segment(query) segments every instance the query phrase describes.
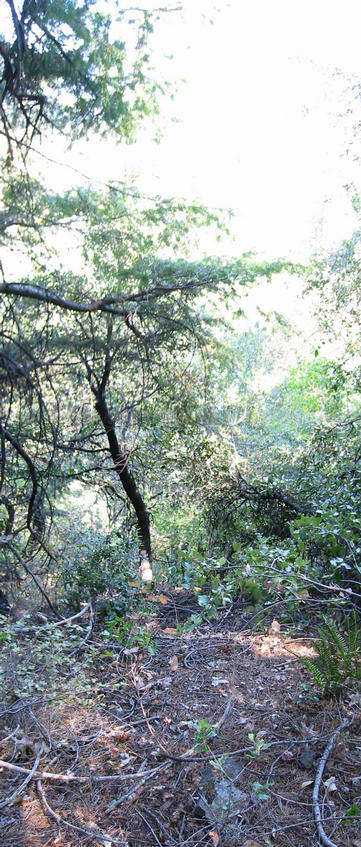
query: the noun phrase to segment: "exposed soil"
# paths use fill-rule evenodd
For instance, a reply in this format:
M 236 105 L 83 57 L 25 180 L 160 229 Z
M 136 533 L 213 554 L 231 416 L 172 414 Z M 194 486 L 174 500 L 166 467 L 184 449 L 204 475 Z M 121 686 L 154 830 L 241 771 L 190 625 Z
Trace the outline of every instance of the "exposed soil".
M 208 845 L 212 847 L 303 847 L 321 844 L 315 821 L 312 800 L 315 779 L 332 733 L 345 721 L 353 719 L 352 726 L 338 735 L 325 765 L 318 796 L 323 829 L 332 844 L 361 847 L 361 697 L 345 695 L 342 702 L 317 700 L 308 670 L 289 651 L 312 653 L 309 639 L 289 635 L 271 618 L 261 633 L 251 628 L 255 618 L 239 605 L 219 621 L 189 633 L 177 634 L 176 624 L 193 610 L 191 601 L 169 593 L 167 602 L 159 604 L 159 616 L 145 625 L 153 633 L 157 650 L 153 656 L 138 646 L 127 651 L 113 640 L 102 646 L 100 635 L 92 634 L 99 647 L 94 654 L 87 689 L 71 698 L 15 698 L 1 712 L 1 739 L 0 757 L 24 772 L 1 767 L 0 844 L 4 847 L 72 847 L 119 844 L 123 847 L 163 847 Z M 204 809 L 211 808 L 217 786 L 222 778 L 238 788 L 239 808 L 226 808 L 213 821 Z M 35 773 L 9 804 L 9 800 L 39 758 Z M 198 722 L 206 719 L 214 731 L 207 740 L 206 724 L 200 739 Z M 231 778 L 225 764 L 233 760 L 235 768 Z M 73 659 L 80 666 L 81 655 Z

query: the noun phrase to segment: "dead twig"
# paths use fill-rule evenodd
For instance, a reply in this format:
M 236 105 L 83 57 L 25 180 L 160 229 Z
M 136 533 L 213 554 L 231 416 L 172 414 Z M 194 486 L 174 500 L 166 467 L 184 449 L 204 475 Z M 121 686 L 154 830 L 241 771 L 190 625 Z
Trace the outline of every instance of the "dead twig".
M 90 601 L 79 612 L 67 618 L 63 619 L 53 622 L 48 622 L 39 626 L 29 625 L 31 626 L 20 626 L 21 622 L 28 613 L 26 612 L 17 622 L 13 627 L 13 631 L 21 630 L 23 632 L 37 632 L 52 629 L 63 625 L 64 624 L 71 623 L 76 620 L 83 616 L 87 611 L 92 609 Z
M 233 700 L 231 692 L 228 697 L 227 703 L 224 711 L 221 717 L 218 721 L 214 726 L 214 733 L 213 737 L 218 736 L 221 729 L 226 722 L 232 710 L 233 704 Z
M 4 747 L 9 741 L 13 739 L 16 735 L 20 727 L 20 724 L 17 724 L 15 730 L 8 735 L 2 739 L 0 739 L 0 748 Z
M 163 764 L 155 768 L 146 775 L 140 781 L 134 788 L 128 791 L 116 800 L 113 800 L 108 806 L 106 810 L 108 812 L 112 810 L 120 805 L 127 800 L 130 802 L 142 786 L 154 775 L 166 767 L 166 763 Z
M 9 796 L 3 799 L 0 803 L 0 808 L 13 805 L 21 796 L 26 788 L 26 787 L 33 777 L 36 771 L 44 748 L 44 744 L 41 744 L 35 760 L 33 766 L 23 781 L 13 793 Z
M 83 616 L 91 607 L 91 603 L 89 601 L 79 612 L 67 618 L 54 622 L 45 624 L 44 626 L 40 627 L 40 629 L 48 629 L 60 626 L 67 623 L 72 622 Z
M 155 832 L 149 821 L 144 816 L 140 811 L 139 809 L 135 809 L 136 813 L 141 819 L 145 824 L 150 831 L 154 839 L 159 847 L 163 847 Z
M 21 774 L 25 774 L 32 779 L 43 779 L 51 781 L 57 781 L 65 783 L 76 781 L 84 782 L 88 781 L 88 777 L 80 777 L 70 774 L 59 774 L 48 772 L 37 772 L 26 768 L 0 759 L 0 767 L 9 770 L 14 773 Z
M 71 823 L 64 819 L 50 807 L 46 799 L 44 791 L 39 778 L 36 782 L 36 786 L 40 801 L 44 811 L 46 813 L 60 825 L 81 833 L 102 843 L 107 846 L 113 844 L 119 847 L 128 847 L 128 843 L 123 840 L 115 839 L 110 835 L 94 830 L 90 830 Z
M 138 814 L 140 814 L 140 810 L 151 817 L 157 824 L 159 828 L 167 840 L 166 843 L 172 843 L 170 842 L 176 843 L 175 840 L 165 827 L 162 822 L 155 813 L 143 805 L 139 805 L 138 809 L 136 810 Z M 150 824 L 143 818 L 149 827 L 150 829 Z M 154 835 L 158 843 L 160 843 L 157 838 L 154 832 Z
M 95 619 L 95 615 L 93 607 L 90 600 L 86 608 L 90 609 L 89 610 L 89 624 L 86 633 L 84 637 L 78 645 L 71 651 L 69 655 L 73 655 L 77 653 L 84 645 L 88 641 L 91 636 L 94 626 Z
M 326 834 L 323 827 L 321 811 L 319 801 L 319 791 L 322 778 L 325 767 L 336 740 L 340 733 L 352 725 L 354 718 L 353 716 L 352 719 L 344 722 L 334 731 L 324 752 L 321 758 L 316 774 L 312 796 L 313 810 L 314 819 L 316 823 L 318 835 L 322 843 L 327 847 L 338 847 Z
M 13 773 L 31 775 L 30 779 L 52 781 L 64 783 L 76 782 L 83 783 L 95 783 L 117 781 L 127 781 L 131 779 L 135 779 L 146 776 L 149 778 L 159 770 L 163 769 L 166 765 L 162 765 L 147 771 L 142 771 L 134 773 L 124 773 L 106 776 L 86 775 L 88 776 L 78 776 L 74 774 L 59 774 L 51 772 L 37 772 L 32 769 L 30 770 L 24 767 L 8 762 L 4 760 L 0 760 L 0 768 L 4 768 L 13 772 Z

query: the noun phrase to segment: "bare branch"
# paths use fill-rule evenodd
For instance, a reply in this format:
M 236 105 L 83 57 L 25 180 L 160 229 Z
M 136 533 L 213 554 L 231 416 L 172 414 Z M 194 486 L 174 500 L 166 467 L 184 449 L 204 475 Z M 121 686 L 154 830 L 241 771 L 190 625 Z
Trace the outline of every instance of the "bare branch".
M 327 847 L 338 847 L 326 834 L 323 827 L 322 818 L 319 801 L 319 790 L 324 770 L 338 735 L 343 731 L 351 726 L 354 720 L 354 716 L 352 719 L 346 721 L 339 726 L 332 735 L 324 753 L 320 760 L 315 779 L 312 797 L 314 818 L 316 823 L 318 835 L 322 843 Z

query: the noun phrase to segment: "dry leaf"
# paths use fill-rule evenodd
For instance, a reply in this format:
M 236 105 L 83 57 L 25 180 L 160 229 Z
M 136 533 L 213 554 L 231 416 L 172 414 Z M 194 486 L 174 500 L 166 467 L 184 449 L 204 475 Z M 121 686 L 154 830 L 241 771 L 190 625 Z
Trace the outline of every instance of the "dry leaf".
M 178 658 L 175 654 L 175 656 L 172 656 L 169 660 L 169 664 L 172 671 L 178 671 L 179 667 Z
M 282 754 L 281 758 L 283 761 L 288 762 L 292 761 L 294 759 L 295 755 L 291 750 L 287 750 Z
M 173 627 L 167 627 L 162 630 L 162 632 L 165 634 L 173 635 L 177 635 L 177 629 Z
M 209 832 L 209 835 L 215 847 L 219 844 L 220 838 L 216 830 L 214 830 Z
M 268 631 L 269 635 L 275 636 L 279 636 L 280 634 L 280 624 L 278 620 L 274 619 Z
M 327 789 L 327 792 L 330 793 L 336 791 L 337 791 L 337 787 L 336 783 L 335 778 L 336 777 L 332 776 L 331 777 L 324 781 L 324 784 Z
M 304 781 L 301 785 L 301 789 L 303 789 L 313 784 L 314 780 L 306 780 L 308 781 Z
M 116 729 L 112 731 L 112 737 L 116 739 L 121 742 L 123 742 L 127 741 L 131 737 L 131 733 L 128 731 L 124 730 L 120 728 L 121 729 Z
M 169 599 L 166 595 L 162 594 L 155 597 L 155 600 L 161 604 L 164 605 L 168 604 L 169 600 Z
M 160 626 L 159 622 L 157 618 L 154 619 L 144 624 L 144 630 L 152 632 L 153 631 L 158 630 Z
M 302 739 L 307 740 L 313 740 L 317 738 L 318 738 L 319 733 L 311 726 L 307 726 L 306 722 L 302 722 L 300 726 L 300 732 Z

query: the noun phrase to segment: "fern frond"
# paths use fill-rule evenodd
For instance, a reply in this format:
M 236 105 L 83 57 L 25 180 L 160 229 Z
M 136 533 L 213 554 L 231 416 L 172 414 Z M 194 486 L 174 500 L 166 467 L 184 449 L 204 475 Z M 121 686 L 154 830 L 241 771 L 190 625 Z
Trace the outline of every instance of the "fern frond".
M 312 675 L 316 683 L 319 687 L 324 694 L 327 687 L 327 678 L 315 663 L 307 657 L 302 657 L 302 661 L 308 669 Z
M 316 684 L 326 696 L 339 693 L 348 679 L 361 680 L 361 632 L 357 618 L 354 614 L 345 631 L 341 631 L 332 619 L 323 618 L 323 627 L 319 627 L 319 638 L 313 642 L 313 647 L 316 652 L 316 657 L 313 661 L 307 657 L 298 656 L 312 675 Z
M 329 619 L 323 618 L 325 628 L 327 632 L 331 638 L 334 644 L 338 649 L 341 656 L 345 659 L 347 655 L 349 646 L 343 634 L 336 626 L 333 621 Z

